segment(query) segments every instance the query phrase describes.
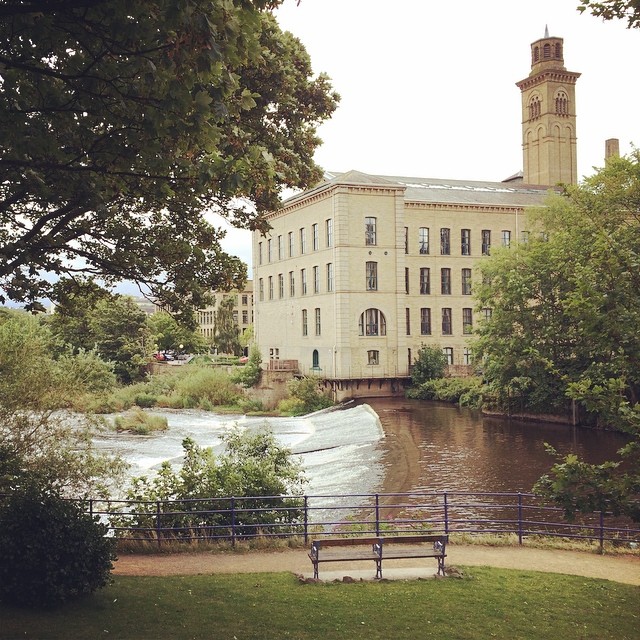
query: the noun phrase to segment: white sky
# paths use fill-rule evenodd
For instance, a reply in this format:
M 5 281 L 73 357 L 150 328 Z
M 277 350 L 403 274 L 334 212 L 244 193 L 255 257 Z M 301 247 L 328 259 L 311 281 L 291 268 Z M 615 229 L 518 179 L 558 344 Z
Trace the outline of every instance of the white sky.
M 603 166 L 605 139 L 618 137 L 622 155 L 630 152 L 632 143 L 640 147 L 640 89 L 637 67 L 640 56 L 640 29 L 628 30 L 622 21 L 604 22 L 590 14 L 577 12 L 578 0 L 455 0 L 300 0 L 286 0 L 276 14 L 281 27 L 299 37 L 310 55 L 314 73 L 326 72 L 342 99 L 333 117 L 318 130 L 323 143 L 315 155 L 316 162 L 329 171 L 355 170 L 384 175 L 499 181 L 522 169 L 521 132 L 521 95 L 515 83 L 527 77 L 531 69 L 529 44 L 543 37 L 547 24 L 550 35 L 564 38 L 565 68 L 582 74 L 576 85 L 579 178 L 593 173 L 593 167 Z M 251 264 L 248 233 L 231 230 L 224 244 L 227 250 Z

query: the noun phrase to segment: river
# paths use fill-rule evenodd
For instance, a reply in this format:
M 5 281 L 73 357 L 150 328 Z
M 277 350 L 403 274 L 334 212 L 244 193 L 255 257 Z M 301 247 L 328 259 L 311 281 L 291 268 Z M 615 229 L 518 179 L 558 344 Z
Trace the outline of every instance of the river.
M 151 475 L 165 459 L 180 464 L 183 438 L 189 436 L 200 445 L 221 449 L 220 437 L 224 430 L 233 427 L 252 430 L 268 425 L 278 439 L 300 457 L 309 481 L 306 493 L 310 495 L 328 495 L 425 491 L 446 491 L 527 492 L 554 461 L 544 450 L 547 442 L 563 454 L 574 452 L 590 462 L 598 463 L 612 458 L 627 439 L 620 434 L 545 423 L 524 422 L 498 418 L 487 418 L 471 411 L 447 404 L 397 399 L 369 399 L 352 403 L 338 410 L 321 412 L 298 418 L 271 418 L 221 415 L 197 410 L 173 411 L 152 411 L 169 419 L 169 430 L 147 436 L 113 433 L 99 437 L 97 444 L 102 449 L 119 453 L 130 463 L 132 475 Z

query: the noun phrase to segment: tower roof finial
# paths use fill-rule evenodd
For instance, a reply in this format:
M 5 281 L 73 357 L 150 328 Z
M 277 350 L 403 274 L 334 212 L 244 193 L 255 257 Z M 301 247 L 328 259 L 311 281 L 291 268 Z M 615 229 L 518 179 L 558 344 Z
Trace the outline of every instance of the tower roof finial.
M 549 34 L 548 25 L 545 25 L 545 31 L 544 38 L 549 38 Z

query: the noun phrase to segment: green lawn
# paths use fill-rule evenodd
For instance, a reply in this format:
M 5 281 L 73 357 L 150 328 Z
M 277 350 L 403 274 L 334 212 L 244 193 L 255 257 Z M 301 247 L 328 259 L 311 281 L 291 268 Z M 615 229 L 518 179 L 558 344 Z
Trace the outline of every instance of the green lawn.
M 640 639 L 640 588 L 602 580 L 534 572 L 480 568 L 464 569 L 464 578 L 415 581 L 303 584 L 290 574 L 258 574 L 163 577 L 117 577 L 112 585 L 84 601 L 51 611 L 29 611 L 0 605 L 0 638 L 76 639 L 89 640 L 96 638 L 268 640 L 273 639 L 382 639 L 389 640 L 435 638 L 442 640 L 499 638 L 513 640 Z

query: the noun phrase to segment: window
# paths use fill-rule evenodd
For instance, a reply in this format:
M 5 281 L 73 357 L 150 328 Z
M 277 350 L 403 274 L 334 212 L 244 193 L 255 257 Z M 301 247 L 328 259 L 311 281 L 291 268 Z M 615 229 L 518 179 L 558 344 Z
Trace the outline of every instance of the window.
M 386 336 L 386 320 L 382 312 L 374 308 L 370 308 L 361 314 L 359 322 L 359 335 L 364 336 Z
M 313 281 L 314 293 L 317 293 L 316 294 L 320 292 L 320 284 L 319 267 L 314 265 L 313 270 Z
M 473 363 L 472 350 L 467 347 L 463 349 L 463 364 L 467 365 L 471 365 Z
M 306 295 L 307 293 L 307 284 L 306 269 L 301 269 L 301 295 Z
M 312 368 L 315 369 L 320 369 L 319 362 L 319 353 L 317 349 L 314 349 L 312 353 Z
M 376 230 L 376 217 L 365 217 L 365 245 L 377 245 Z
M 269 275 L 268 280 L 268 290 L 269 300 L 272 300 L 274 296 L 273 277 Z
M 444 347 L 443 350 L 447 364 L 448 365 L 453 365 L 453 348 L 451 347 Z
M 462 308 L 463 324 L 463 334 L 471 334 L 473 329 L 473 325 L 472 310 L 471 308 Z
M 521 242 L 525 244 L 529 242 L 530 234 L 530 232 L 525 230 L 521 232 Z
M 490 255 L 491 239 L 491 230 L 482 230 L 481 234 L 482 242 L 482 255 Z
M 539 96 L 533 96 L 530 101 L 528 106 L 529 114 L 529 119 L 533 120 L 541 116 L 541 101 Z
M 482 315 L 484 320 L 487 321 L 491 319 L 492 315 L 492 309 L 490 308 L 483 308 L 482 311 Z
M 244 294 L 243 296 L 242 294 L 242 305 L 245 306 L 248 304 L 248 295 Z
M 408 295 L 410 291 L 410 272 L 409 268 L 405 268 L 405 293 Z
M 379 351 L 377 350 L 370 350 L 368 351 L 367 352 L 367 359 L 368 365 L 375 366 L 375 365 L 379 365 Z
M 326 242 L 326 246 L 329 247 L 333 246 L 333 220 L 328 218 L 325 222 Z
M 293 257 L 294 255 L 294 239 L 293 232 L 289 232 L 288 235 L 288 253 L 289 257 Z
M 277 237 L 278 253 L 278 259 L 281 260 L 283 259 L 284 255 L 283 243 L 283 239 L 282 235 L 278 235 Z
M 284 274 L 280 273 L 279 275 L 278 273 L 278 285 L 279 297 L 281 300 L 284 296 Z
M 420 308 L 420 331 L 421 335 L 431 335 L 431 308 Z
M 333 263 L 327 263 L 326 268 L 326 290 L 329 292 L 333 291 Z
M 301 255 L 306 253 L 306 229 L 304 228 L 300 228 L 299 233 L 300 253 Z
M 238 311 L 236 310 L 235 309 L 232 313 L 232 318 L 233 324 L 237 326 L 238 324 Z
M 464 268 L 462 271 L 462 295 L 471 295 L 472 291 L 471 290 L 471 280 L 472 270 L 468 268 Z
M 451 308 L 442 308 L 442 335 L 452 335 L 452 312 Z
M 503 230 L 502 233 L 502 246 L 505 247 L 509 247 L 511 242 L 511 231 L 507 230 Z
M 308 333 L 308 314 L 307 309 L 302 309 L 302 335 L 307 337 Z
M 320 308 L 315 308 L 315 335 L 320 337 L 321 333 L 321 312 Z
M 372 291 L 377 290 L 377 262 L 366 262 L 366 289 Z
M 268 239 L 267 242 L 267 258 L 268 262 L 272 262 L 272 239 Z
M 559 91 L 555 98 L 555 102 L 556 114 L 561 115 L 569 115 L 568 103 L 568 99 L 567 94 L 563 91 Z
M 313 251 L 317 251 L 319 248 L 319 238 L 318 225 L 319 224 L 315 223 L 312 226 L 312 247 Z
M 451 295 L 451 268 L 441 268 L 441 294 L 446 295 Z
M 470 229 L 461 229 L 461 255 L 467 256 L 471 255 L 471 233 Z
M 242 323 L 246 325 L 247 323 L 248 325 L 248 311 L 244 310 L 242 312 Z
M 258 245 L 258 264 L 262 264 L 263 262 L 262 243 L 263 242 L 259 242 Z
M 406 308 L 405 311 L 406 332 L 406 335 L 411 335 L 410 320 L 410 308 Z
M 407 254 L 409 253 L 409 231 L 408 227 L 404 227 L 404 253 Z
M 420 295 L 426 295 L 430 294 L 430 268 L 420 268 Z
M 290 297 L 294 297 L 295 295 L 295 279 L 294 272 L 292 271 L 290 272 L 289 273 L 289 293 Z
M 419 254 L 429 254 L 429 229 L 425 227 L 421 227 L 419 230 Z
M 450 255 L 450 229 L 446 228 L 441 228 L 440 233 L 441 255 Z
M 263 280 L 261 277 L 259 280 L 259 300 L 262 301 L 264 300 L 264 285 Z

